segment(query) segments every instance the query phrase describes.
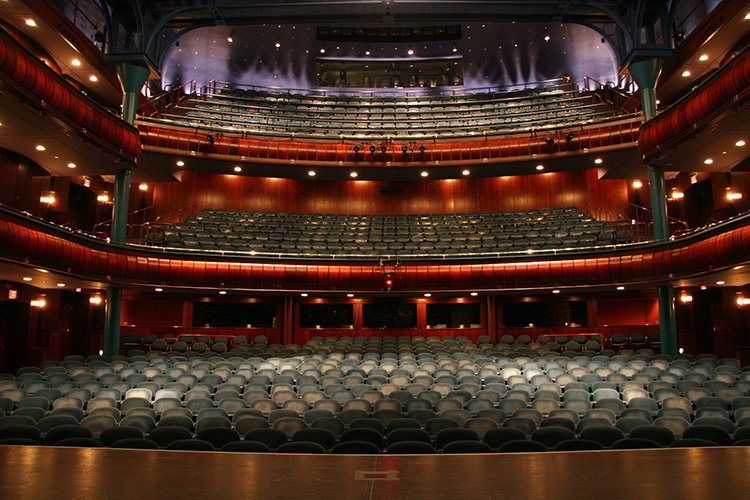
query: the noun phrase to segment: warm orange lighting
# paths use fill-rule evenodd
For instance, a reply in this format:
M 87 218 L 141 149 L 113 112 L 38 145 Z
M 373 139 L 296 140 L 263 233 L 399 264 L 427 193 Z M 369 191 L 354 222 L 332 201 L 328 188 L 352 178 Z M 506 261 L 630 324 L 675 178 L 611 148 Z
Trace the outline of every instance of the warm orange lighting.
M 43 299 L 40 299 L 36 300 L 31 300 L 29 304 L 31 307 L 44 308 L 46 305 L 46 301 Z
M 750 300 L 749 298 L 739 297 L 741 298 L 737 298 L 737 302 L 738 306 L 742 307 L 750 304 Z
M 462 175 L 466 176 L 470 175 L 470 171 L 468 170 L 463 170 L 462 173 Z
M 632 185 L 634 189 L 640 189 L 643 185 L 642 181 L 638 180 L 635 180 Z
M 674 191 L 672 194 L 672 198 L 675 199 L 680 199 L 684 198 L 684 193 L 680 191 Z
M 89 299 L 90 304 L 95 305 L 99 305 L 102 303 L 102 299 L 101 296 L 97 295 L 93 296 L 92 295 Z
M 40 197 L 40 202 L 45 204 L 52 205 L 55 203 L 55 198 L 52 194 L 48 196 L 44 196 Z
M 355 178 L 358 176 L 357 172 L 351 172 L 350 175 L 350 177 Z
M 106 203 L 109 201 L 109 197 L 107 193 L 102 194 L 97 196 L 97 201 L 101 202 Z
M 688 303 L 693 301 L 693 297 L 690 295 L 681 295 L 680 300 L 683 303 Z
M 733 191 L 728 191 L 726 195 L 728 201 L 732 202 L 737 200 L 742 199 L 743 196 L 742 193 L 732 192 Z
M 688 70 L 687 70 L 682 73 L 683 78 L 684 77 L 688 77 L 691 76 L 691 72 Z
M 139 190 L 142 191 L 147 191 L 148 189 L 148 185 L 146 183 L 143 183 L 139 184 Z

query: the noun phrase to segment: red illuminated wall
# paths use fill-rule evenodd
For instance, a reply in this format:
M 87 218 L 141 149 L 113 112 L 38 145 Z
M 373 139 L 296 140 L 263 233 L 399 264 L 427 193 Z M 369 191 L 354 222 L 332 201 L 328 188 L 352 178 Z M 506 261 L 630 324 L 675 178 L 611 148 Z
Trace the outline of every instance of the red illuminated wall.
M 184 172 L 180 183 L 165 183 L 154 185 L 153 202 L 163 222 L 177 222 L 197 213 L 204 208 L 319 213 L 376 214 L 441 213 L 521 210 L 565 206 L 574 206 L 600 219 L 616 219 L 620 215 L 626 216 L 627 182 L 623 180 L 599 180 L 595 169 L 581 171 L 492 178 L 397 182 L 359 181 L 323 181 L 217 175 L 191 172 Z M 381 186 L 398 186 L 401 191 L 394 193 L 380 193 Z

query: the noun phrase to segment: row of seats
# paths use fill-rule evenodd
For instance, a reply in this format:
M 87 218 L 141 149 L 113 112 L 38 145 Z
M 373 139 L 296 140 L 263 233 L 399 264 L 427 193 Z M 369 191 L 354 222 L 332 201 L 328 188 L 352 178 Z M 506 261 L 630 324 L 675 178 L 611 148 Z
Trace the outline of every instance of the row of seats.
M 31 445 L 126 448 L 135 449 L 246 452 L 361 454 L 417 454 L 494 453 L 597 450 L 650 449 L 665 447 L 750 446 L 750 425 L 737 430 L 734 439 L 720 428 L 707 424 L 691 426 L 679 437 L 666 427 L 655 424 L 642 424 L 631 427 L 627 433 L 616 427 L 596 426 L 588 427 L 577 433 L 561 421 L 537 428 L 529 436 L 521 429 L 511 426 L 494 427 L 480 434 L 470 427 L 444 427 L 433 435 L 408 419 L 392 420 L 387 431 L 367 420 L 359 419 L 338 435 L 323 426 L 304 428 L 295 431 L 290 435 L 281 429 L 261 427 L 250 430 L 243 436 L 231 427 L 208 427 L 195 433 L 177 423 L 153 427 L 147 432 L 137 425 L 127 424 L 105 428 L 95 433 L 85 425 L 63 424 L 50 428 L 44 435 L 37 426 L 21 424 L 0 427 L 0 445 Z
M 150 242 L 173 248 L 299 255 L 348 255 L 352 256 L 393 255 L 403 258 L 438 256 L 461 256 L 536 251 L 557 251 L 575 248 L 588 248 L 632 241 L 632 233 L 626 229 L 617 230 L 617 226 L 604 224 L 572 207 L 555 209 L 510 213 L 496 212 L 492 213 L 385 216 L 295 214 L 205 209 L 195 216 L 151 236 Z
M 0 375 L 0 407 L 7 416 L 0 418 L 0 426 L 35 424 L 47 432 L 51 421 L 100 428 L 136 426 L 145 432 L 177 420 L 196 433 L 212 427 L 232 429 L 241 436 L 257 427 L 280 430 L 289 436 L 305 428 L 326 427 L 337 435 L 350 428 L 353 421 L 363 419 L 386 426 L 404 420 L 433 435 L 443 426 L 468 428 L 481 435 L 497 427 L 515 427 L 529 436 L 547 425 L 565 426 L 580 436 L 589 427 L 617 428 L 626 436 L 631 428 L 650 424 L 667 428 L 678 438 L 689 429 L 709 425 L 739 440 L 737 430 L 747 425 L 750 405 L 748 372 L 741 370 L 737 360 L 716 358 L 708 355 L 671 357 L 663 355 L 606 353 L 591 357 L 493 357 L 470 340 L 446 338 L 423 342 L 433 348 L 430 352 L 399 352 L 398 339 L 368 339 L 367 344 L 381 346 L 382 354 L 335 352 L 355 343 L 354 339 L 315 339 L 301 348 L 324 351 L 285 358 L 271 358 L 150 356 L 71 358 L 22 369 L 15 375 Z M 400 347 L 412 348 L 412 339 L 405 338 Z
M 581 93 L 567 84 L 549 87 L 537 92 L 531 89 L 514 93 L 484 94 L 480 100 L 472 93 L 470 101 L 460 95 L 446 97 L 439 99 L 411 100 L 407 98 L 394 98 L 392 102 L 366 96 L 333 98 L 284 96 L 274 92 L 255 91 L 249 92 L 227 88 L 222 92 L 184 99 L 159 117 L 174 121 L 188 121 L 191 125 L 229 128 L 257 132 L 303 135 L 370 136 L 447 136 L 516 131 L 520 128 L 541 128 L 584 123 L 618 115 L 613 106 L 598 99 L 596 95 Z

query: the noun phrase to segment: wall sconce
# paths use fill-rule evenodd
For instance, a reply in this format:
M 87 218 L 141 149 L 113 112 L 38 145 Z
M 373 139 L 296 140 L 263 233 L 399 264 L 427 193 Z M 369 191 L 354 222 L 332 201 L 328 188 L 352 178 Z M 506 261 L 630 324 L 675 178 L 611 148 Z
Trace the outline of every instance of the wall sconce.
M 54 194 L 52 191 L 48 196 L 44 196 L 40 197 L 40 202 L 48 205 L 52 205 L 55 203 L 55 199 Z
M 686 294 L 680 296 L 680 301 L 683 303 L 689 303 L 693 301 L 693 299 L 692 295 L 688 295 Z
M 743 307 L 747 305 L 750 305 L 750 298 L 739 297 L 738 299 L 737 297 L 737 303 L 739 307 Z
M 640 189 L 643 185 L 642 181 L 638 180 L 635 180 L 632 185 L 634 189 Z
M 728 187 L 727 190 L 726 198 L 730 203 L 737 200 L 742 199 L 743 196 L 742 193 L 733 192 L 731 187 Z
M 39 299 L 37 300 L 31 300 L 29 304 L 32 307 L 36 307 L 41 309 L 45 307 L 47 302 L 43 299 Z
M 97 196 L 97 201 L 104 203 L 108 203 L 109 201 L 108 191 L 107 193 L 106 191 L 102 194 Z
M 95 296 L 91 296 L 89 299 L 90 304 L 95 305 L 100 305 L 102 302 L 102 297 L 99 295 L 93 295 Z

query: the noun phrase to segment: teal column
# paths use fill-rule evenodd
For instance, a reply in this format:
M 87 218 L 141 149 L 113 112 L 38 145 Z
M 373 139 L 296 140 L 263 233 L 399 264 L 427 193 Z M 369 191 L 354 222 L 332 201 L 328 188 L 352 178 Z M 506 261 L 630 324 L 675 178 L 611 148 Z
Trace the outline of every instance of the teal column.
M 118 355 L 120 347 L 120 331 L 121 315 L 122 297 L 123 291 L 121 287 L 109 286 L 106 295 L 104 333 L 103 344 L 103 355 L 107 357 Z
M 655 88 L 663 66 L 663 60 L 655 57 L 632 62 L 629 66 L 629 70 L 639 87 L 644 117 L 645 122 L 655 118 L 657 109 Z M 663 171 L 653 167 L 648 167 L 649 188 L 652 212 L 653 232 L 655 240 L 666 240 L 670 237 L 667 208 L 666 185 Z M 678 353 L 674 299 L 674 292 L 671 284 L 662 284 L 657 287 L 660 323 L 660 332 L 662 343 L 662 353 L 674 356 Z
M 123 121 L 131 125 L 135 122 L 140 92 L 149 74 L 149 69 L 143 66 L 125 62 L 121 62 L 116 65 L 117 74 L 123 89 L 122 112 Z M 124 243 L 127 237 L 127 223 L 131 172 L 127 170 L 116 173 L 111 236 L 111 242 Z
M 149 69 L 144 66 L 126 62 L 121 62 L 115 67 L 123 90 L 122 111 L 122 120 L 131 125 L 135 122 L 140 91 L 149 75 Z M 127 225 L 131 175 L 131 170 L 125 170 L 117 173 L 115 179 L 112 222 L 110 241 L 116 243 L 125 243 L 127 238 Z M 107 289 L 105 312 L 105 318 L 103 348 L 103 354 L 108 357 L 119 354 L 122 295 L 123 291 L 121 287 L 111 286 Z

